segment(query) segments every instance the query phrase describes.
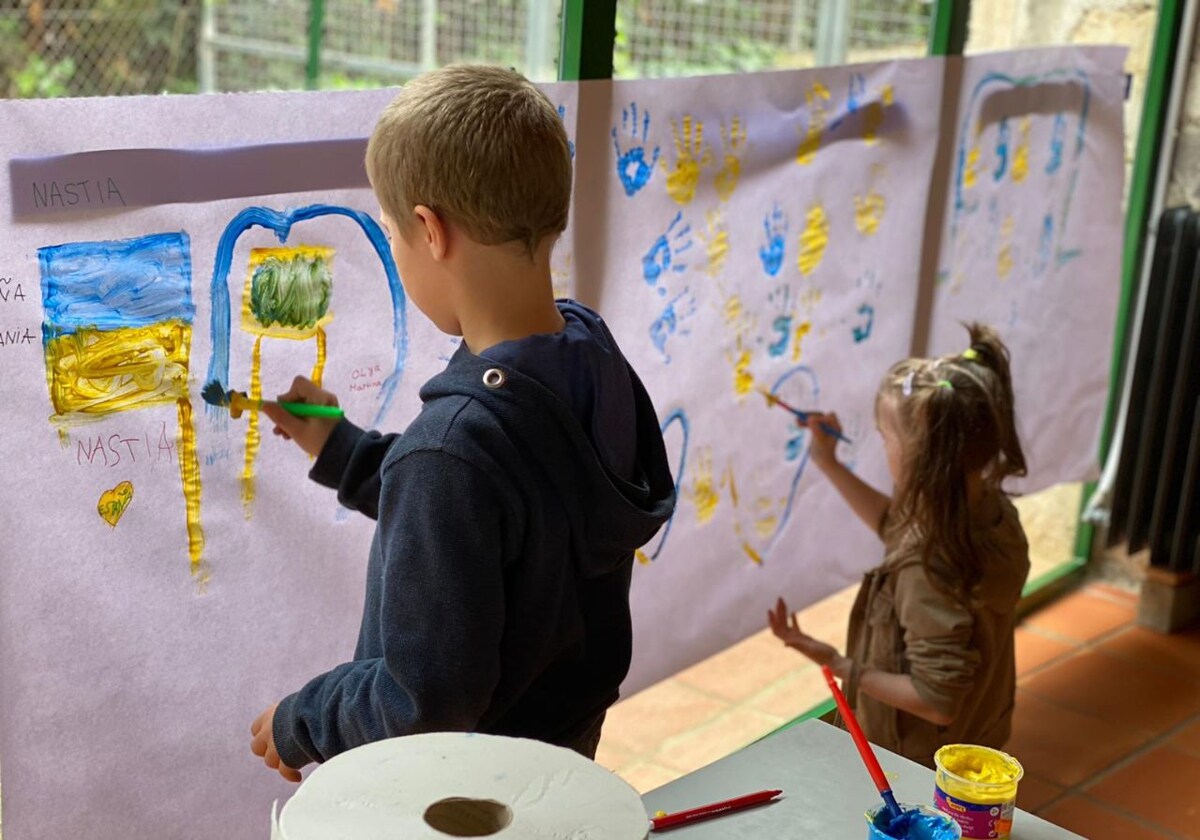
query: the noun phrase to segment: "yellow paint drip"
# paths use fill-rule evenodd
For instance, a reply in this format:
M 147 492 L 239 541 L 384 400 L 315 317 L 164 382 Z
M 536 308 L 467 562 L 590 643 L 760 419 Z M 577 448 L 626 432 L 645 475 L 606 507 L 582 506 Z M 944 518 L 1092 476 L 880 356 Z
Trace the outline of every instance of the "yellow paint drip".
M 690 496 L 696 508 L 697 523 L 704 524 L 711 520 L 719 503 L 719 496 L 717 492 L 711 466 L 711 455 L 703 454 L 700 459 L 697 475 L 693 482 Z
M 798 258 L 798 266 L 801 274 L 807 277 L 819 266 L 823 259 L 828 244 L 829 234 L 828 220 L 824 208 L 818 204 L 810 208 L 806 216 L 806 225 L 800 236 L 800 252 Z
M 810 322 L 804 321 L 799 324 L 795 331 L 793 343 L 793 347 L 792 358 L 794 362 L 800 361 L 802 349 L 802 340 L 811 332 L 812 326 Z
M 1021 183 L 1028 177 L 1029 167 L 1031 119 L 1027 116 L 1021 119 L 1019 126 L 1019 140 L 1014 155 L 1012 174 L 1014 182 Z
M 752 546 L 747 543 L 743 543 L 742 548 L 744 552 L 749 558 L 753 562 L 758 565 L 762 565 L 762 558 L 758 551 L 755 550 Z
M 203 587 L 208 583 L 208 575 L 202 560 L 204 539 L 201 523 L 201 480 L 191 403 L 189 399 L 181 398 L 176 402 L 179 428 L 179 439 L 177 449 L 183 494 L 185 502 L 186 522 L 191 573 Z
M 254 463 L 260 442 L 259 421 L 259 413 L 255 409 L 248 412 L 248 422 L 245 445 L 244 466 L 242 476 L 242 499 L 246 518 L 250 519 L 255 493 Z M 252 353 L 249 399 L 255 401 L 261 399 L 261 350 L 262 336 L 258 336 L 254 343 Z
M 707 261 L 707 272 L 711 277 L 715 277 L 723 270 L 728 254 L 730 245 L 728 231 L 721 213 L 717 210 L 706 213 L 707 231 L 705 238 Z
M 316 358 L 312 372 L 311 380 L 318 387 L 322 386 L 323 371 L 326 363 L 327 353 L 327 341 L 326 334 L 323 328 L 318 326 L 316 333 Z
M 962 178 L 964 188 L 970 189 L 976 185 L 981 154 L 980 147 L 974 144 L 968 152 Z
M 191 328 L 181 321 L 172 320 L 141 327 L 104 330 L 82 328 L 72 334 L 57 336 L 47 343 L 45 353 L 48 383 L 56 420 L 68 424 L 143 407 L 166 404 L 187 396 L 188 363 Z
M 749 350 L 740 348 L 734 364 L 734 389 L 736 396 L 742 397 L 754 390 L 754 377 L 749 369 L 752 362 L 752 356 Z
M 854 199 L 855 209 L 855 221 L 856 229 L 864 235 L 869 236 L 873 235 L 878 231 L 886 205 L 885 197 L 873 190 L 864 196 L 855 195 Z
M 641 564 L 645 565 L 651 563 L 651 559 L 642 549 L 636 549 L 635 554 L 636 560 Z

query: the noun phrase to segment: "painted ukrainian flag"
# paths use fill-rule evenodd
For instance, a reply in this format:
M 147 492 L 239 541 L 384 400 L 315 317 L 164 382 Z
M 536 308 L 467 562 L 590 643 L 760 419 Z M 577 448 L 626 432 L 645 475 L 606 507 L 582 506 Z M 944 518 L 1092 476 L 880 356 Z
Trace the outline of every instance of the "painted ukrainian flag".
M 117 241 L 78 242 L 40 248 L 39 259 L 44 311 L 43 338 L 49 394 L 54 413 L 51 418 L 65 435 L 68 429 L 85 422 L 136 409 L 176 403 L 179 420 L 179 462 L 187 511 L 188 541 L 193 573 L 199 572 L 203 540 L 199 519 L 200 480 L 188 386 L 188 370 L 194 308 L 191 290 L 190 241 L 185 232 L 170 232 Z

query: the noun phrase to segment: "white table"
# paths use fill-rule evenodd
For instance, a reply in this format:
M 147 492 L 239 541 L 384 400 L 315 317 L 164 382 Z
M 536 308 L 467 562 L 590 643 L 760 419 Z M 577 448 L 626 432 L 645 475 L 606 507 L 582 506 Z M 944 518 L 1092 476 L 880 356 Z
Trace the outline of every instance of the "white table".
M 708 766 L 646 794 L 643 799 L 650 816 L 660 809 L 669 813 L 766 789 L 783 789 L 783 795 L 773 803 L 652 835 L 676 840 L 773 840 L 780 837 L 801 840 L 858 840 L 867 836 L 864 812 L 882 802 L 847 732 L 817 720 L 809 720 L 766 738 Z M 934 771 L 877 747 L 876 754 L 891 782 L 898 801 L 907 804 L 933 804 Z M 1065 840 L 1079 836 L 1025 812 L 1017 810 L 1011 840 Z

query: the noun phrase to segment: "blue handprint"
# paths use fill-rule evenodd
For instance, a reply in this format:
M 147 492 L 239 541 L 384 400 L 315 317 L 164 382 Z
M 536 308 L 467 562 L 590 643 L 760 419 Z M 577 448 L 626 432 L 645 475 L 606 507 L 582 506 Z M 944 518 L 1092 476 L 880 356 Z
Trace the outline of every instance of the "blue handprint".
M 679 329 L 680 322 L 694 314 L 696 310 L 696 300 L 686 287 L 682 292 L 670 301 L 651 325 L 649 331 L 652 342 L 663 357 L 665 363 L 670 363 L 670 357 L 666 350 L 667 343 L 671 336 L 677 333 L 684 335 L 689 331 Z
M 759 250 L 759 255 L 764 270 L 768 276 L 773 277 L 779 274 L 784 261 L 786 246 L 786 235 L 788 227 L 788 221 L 777 203 L 773 207 L 772 212 L 765 217 L 763 223 L 766 239 L 765 243 Z
M 682 274 L 686 269 L 686 263 L 679 261 L 679 256 L 692 247 L 691 231 L 690 224 L 685 224 L 677 232 L 674 228 L 682 222 L 682 210 L 676 214 L 664 233 L 660 235 L 643 257 L 643 276 L 647 284 L 652 286 L 656 285 L 664 272 L 671 271 Z
M 998 135 L 996 147 L 996 153 L 999 159 L 997 166 L 993 174 L 994 181 L 1000 181 L 1004 176 L 1007 169 L 1008 162 L 1009 126 L 1007 118 L 1002 118 L 997 126 Z
M 633 144 L 627 151 L 622 151 L 618 138 L 617 127 L 613 127 L 611 132 L 617 159 L 616 164 L 617 172 L 627 196 L 632 197 L 646 185 L 652 175 L 660 153 L 660 148 L 655 146 L 648 161 L 645 147 L 648 140 L 650 117 L 649 112 L 643 111 L 643 118 L 639 128 L 638 113 L 636 103 L 631 103 L 629 109 L 622 109 L 622 133 L 628 133 Z
M 559 104 L 557 108 L 558 115 L 565 125 L 566 109 L 565 105 Z M 575 145 L 573 141 L 568 138 L 568 146 L 570 155 L 573 161 L 575 154 Z
M 861 317 L 865 318 L 865 323 L 853 326 L 852 333 L 855 343 L 861 343 L 870 337 L 873 327 L 873 320 L 875 311 L 873 306 L 865 302 L 858 307 L 857 312 Z

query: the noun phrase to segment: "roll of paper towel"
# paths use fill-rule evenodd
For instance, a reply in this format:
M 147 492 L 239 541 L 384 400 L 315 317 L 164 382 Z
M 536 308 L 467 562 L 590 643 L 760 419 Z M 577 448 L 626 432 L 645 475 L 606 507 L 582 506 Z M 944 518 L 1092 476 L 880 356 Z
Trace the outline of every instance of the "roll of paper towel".
M 639 795 L 619 777 L 573 751 L 530 740 L 464 733 L 436 733 L 389 739 L 369 744 L 336 756 L 312 772 L 282 810 L 272 809 L 272 840 L 444 840 L 448 837 L 483 837 L 510 840 L 646 840 L 650 823 Z

